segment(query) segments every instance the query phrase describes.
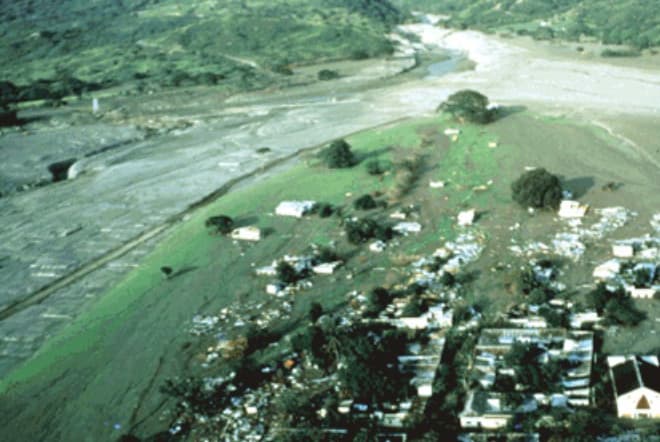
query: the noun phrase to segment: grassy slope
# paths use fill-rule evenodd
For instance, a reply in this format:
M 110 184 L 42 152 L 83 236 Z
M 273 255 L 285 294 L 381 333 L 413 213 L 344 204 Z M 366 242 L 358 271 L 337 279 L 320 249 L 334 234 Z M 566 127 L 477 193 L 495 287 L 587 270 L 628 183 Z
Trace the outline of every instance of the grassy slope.
M 440 2 L 432 0 L 400 0 L 394 3 L 402 7 L 452 15 L 450 22 L 451 26 L 464 26 L 485 30 L 499 30 L 503 29 L 524 30 L 539 38 L 549 38 L 552 34 L 538 25 L 541 20 L 548 21 L 555 36 L 573 40 L 581 35 L 595 37 L 607 44 L 627 44 L 641 47 L 656 46 L 660 45 L 660 25 L 657 20 L 657 3 L 645 0 L 625 0 L 613 2 L 608 0 L 527 0 L 523 1 L 505 0 L 451 0 Z
M 253 277 L 251 263 L 266 264 L 274 257 L 302 251 L 312 241 L 323 243 L 340 235 L 337 218 L 298 220 L 267 216 L 278 200 L 286 198 L 308 198 L 342 204 L 348 191 L 356 195 L 391 186 L 391 177 L 380 181 L 366 173 L 362 164 L 351 170 L 311 170 L 302 163 L 283 174 L 244 190 L 232 193 L 203 209 L 182 225 L 135 271 L 120 284 L 104 295 L 92 309 L 82 314 L 60 335 L 50 340 L 37 355 L 0 382 L 0 390 L 5 396 L 4 405 L 12 409 L 0 414 L 16 424 L 24 419 L 32 420 L 35 429 L 44 429 L 54 440 L 65 427 L 77 434 L 101 435 L 110 430 L 99 424 L 108 414 L 126 426 L 143 387 L 150 389 L 145 408 L 156 406 L 160 399 L 154 393 L 164 378 L 181 372 L 191 356 L 178 351 L 187 338 L 183 328 L 194 314 L 213 312 L 227 305 L 246 306 L 270 300 L 263 290 L 266 280 Z M 311 300 L 318 300 L 329 310 L 344 303 L 344 294 L 355 288 L 367 290 L 393 276 L 368 270 L 375 267 L 389 266 L 389 256 L 358 253 L 348 264 L 356 277 L 349 282 L 341 275 L 334 283 L 320 277 L 313 289 L 297 297 L 293 313 L 283 326 L 295 327 L 299 318 L 304 317 Z M 437 133 L 448 124 L 434 118 L 402 124 L 392 129 L 377 130 L 354 136 L 349 140 L 360 155 L 377 155 L 385 159 L 391 154 L 382 147 L 394 145 L 414 148 L 422 143 L 419 133 Z M 441 169 L 429 170 L 425 179 L 433 178 L 447 168 L 458 170 L 468 167 L 483 171 L 494 168 L 491 156 L 497 153 L 485 150 L 485 136 L 473 127 L 449 151 L 432 146 L 421 148 L 431 151 L 434 162 L 446 156 Z M 261 228 L 273 228 L 275 233 L 256 245 L 241 245 L 240 249 L 226 239 L 209 237 L 203 226 L 203 219 L 214 213 L 226 213 L 254 220 Z M 422 237 L 403 239 L 401 246 L 407 253 L 430 252 L 437 246 L 438 237 L 452 237 L 456 204 L 464 203 L 471 191 L 452 194 L 451 201 L 441 204 L 423 220 L 425 228 Z M 166 263 L 176 269 L 195 268 L 191 272 L 169 281 L 163 280 L 158 269 Z M 37 404 L 49 404 L 61 397 L 71 397 L 58 411 L 57 418 L 49 405 L 44 408 Z M 452 178 L 456 184 L 468 175 L 463 171 Z M 419 192 L 429 195 L 426 182 L 421 182 Z M 469 185 L 480 180 L 477 173 L 469 178 Z M 477 157 L 469 159 L 477 148 L 482 151 Z M 342 242 L 345 251 L 353 248 Z M 24 408 L 26 399 L 33 406 Z M 148 385 L 153 372 L 155 381 Z
M 182 3 L 174 0 L 117 2 L 109 0 L 91 2 L 78 0 L 38 1 L 27 2 L 3 2 L 0 6 L 0 20 L 3 24 L 0 57 L 13 61 L 0 67 L 0 78 L 22 84 L 42 78 L 53 79 L 68 75 L 95 82 L 120 83 L 134 79 L 136 75 L 146 77 L 148 82 L 169 84 L 202 73 L 218 74 L 227 77 L 223 81 L 239 88 L 266 84 L 278 76 L 271 69 L 280 64 L 313 62 L 322 59 L 348 58 L 359 53 L 374 56 L 388 53 L 391 47 L 385 37 L 388 23 L 351 9 L 340 3 L 330 8 L 321 0 L 270 1 L 260 0 L 229 0 Z M 241 61 L 256 62 L 260 68 L 254 69 Z
M 544 239 L 557 229 L 551 216 L 530 217 L 510 203 L 508 185 L 526 165 L 542 165 L 571 179 L 592 172 L 596 183 L 619 178 L 618 174 L 641 170 L 640 177 L 651 176 L 623 154 L 609 149 L 610 140 L 595 138 L 592 129 L 554 120 L 533 118 L 519 113 L 485 128 L 465 126 L 457 142 L 451 142 L 440 133 L 452 123 L 441 117 L 410 121 L 391 128 L 371 130 L 348 139 L 362 158 L 389 158 L 392 145 L 425 153 L 428 167 L 411 195 L 402 199 L 401 204 L 417 203 L 423 207 L 420 220 L 425 228 L 420 236 L 405 238 L 392 251 L 377 256 L 346 244 L 341 238 L 337 218 L 296 220 L 268 215 L 280 199 L 307 198 L 339 204 L 349 204 L 352 198 L 368 191 L 387 190 L 393 179 L 367 176 L 363 164 L 349 170 L 328 170 L 315 165 L 311 157 L 284 173 L 228 195 L 200 210 L 178 228 L 135 270 L 32 358 L 0 382 L 0 422 L 14 440 L 99 440 L 119 435 L 110 425 L 119 423 L 125 428 L 159 409 L 163 397 L 157 391 L 165 378 L 195 371 L 199 340 L 185 333 L 193 314 L 212 314 L 227 306 L 244 311 L 246 319 L 276 303 L 262 291 L 267 280 L 252 275 L 252 263 L 263 265 L 284 254 L 302 252 L 312 241 L 322 243 L 338 238 L 340 250 L 354 255 L 336 278 L 315 277 L 315 287 L 296 296 L 292 315 L 271 326 L 293 331 L 306 315 L 309 302 L 320 301 L 328 311 L 345 304 L 344 294 L 353 289 L 364 290 L 398 281 L 397 271 L 373 271 L 376 267 L 395 268 L 397 254 L 431 253 L 443 240 L 453 238 L 455 214 L 464 207 L 477 207 L 482 213 L 478 223 L 487 244 L 486 253 L 477 265 L 482 274 L 468 300 L 478 300 L 495 311 L 517 299 L 504 291 L 501 274 L 487 271 L 505 257 L 502 253 L 513 236 L 520 240 Z M 257 244 L 234 244 L 226 238 L 210 237 L 202 225 L 205 217 L 222 212 L 275 231 Z M 648 183 L 641 182 L 612 195 L 590 190 L 589 201 L 601 206 L 613 201 L 638 210 L 633 201 L 657 204 L 659 196 L 650 194 Z M 163 280 L 158 269 L 162 264 L 191 271 L 169 281 Z M 136 430 L 143 435 L 162 428 L 155 414 Z M 580 282 L 579 278 L 589 271 L 586 261 L 568 272 L 566 281 Z M 429 179 L 449 181 L 446 189 L 430 189 L 427 184 Z M 495 184 L 483 193 L 472 189 L 493 179 Z M 512 233 L 508 227 L 519 221 L 524 227 Z M 499 148 L 488 149 L 488 141 L 500 140 Z M 574 159 L 569 164 L 562 160 L 569 151 Z M 350 281 L 344 277 L 349 269 L 356 276 Z M 346 192 L 355 194 L 347 199 Z

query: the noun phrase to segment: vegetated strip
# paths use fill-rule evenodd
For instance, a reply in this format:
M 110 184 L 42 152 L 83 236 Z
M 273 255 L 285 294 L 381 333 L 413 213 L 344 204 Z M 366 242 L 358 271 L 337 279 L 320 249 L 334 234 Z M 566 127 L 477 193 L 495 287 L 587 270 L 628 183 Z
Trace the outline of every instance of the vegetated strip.
M 186 216 L 191 214 L 195 211 L 208 205 L 229 192 L 235 185 L 264 173 L 302 154 L 319 149 L 326 145 L 327 141 L 316 145 L 296 150 L 292 153 L 276 159 L 241 176 L 231 179 L 219 188 L 190 205 L 180 213 L 170 216 L 164 223 L 138 235 L 130 240 L 68 274 L 61 277 L 32 293 L 12 303 L 0 310 L 0 322 L 34 305 L 41 303 L 57 291 L 66 287 L 114 260 L 124 255 L 149 240 L 164 232 L 177 223 L 183 221 Z M 376 129 L 381 129 L 393 124 L 399 124 L 411 118 L 403 117 L 379 125 L 359 130 L 343 136 L 347 137 Z

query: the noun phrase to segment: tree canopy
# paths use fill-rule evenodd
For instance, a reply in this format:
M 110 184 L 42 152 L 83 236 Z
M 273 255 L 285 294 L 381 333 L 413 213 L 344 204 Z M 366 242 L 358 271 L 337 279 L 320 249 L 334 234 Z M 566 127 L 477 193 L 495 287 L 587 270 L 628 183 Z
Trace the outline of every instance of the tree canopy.
M 226 215 L 216 215 L 208 218 L 204 224 L 208 227 L 214 227 L 219 233 L 223 234 L 227 234 L 231 232 L 234 226 L 234 222 L 232 218 Z
M 329 168 L 349 168 L 356 164 L 356 160 L 351 150 L 351 146 L 343 139 L 333 141 L 321 154 L 321 157 Z
M 550 173 L 543 168 L 539 168 L 523 173 L 517 180 L 513 182 L 511 187 L 513 200 L 524 207 L 543 208 L 558 208 L 562 198 L 562 187 L 558 177 Z
M 449 96 L 445 102 L 440 105 L 439 109 L 451 114 L 458 120 L 481 124 L 486 124 L 494 121 L 496 114 L 496 110 L 490 107 L 488 98 L 484 95 L 474 90 L 462 90 Z

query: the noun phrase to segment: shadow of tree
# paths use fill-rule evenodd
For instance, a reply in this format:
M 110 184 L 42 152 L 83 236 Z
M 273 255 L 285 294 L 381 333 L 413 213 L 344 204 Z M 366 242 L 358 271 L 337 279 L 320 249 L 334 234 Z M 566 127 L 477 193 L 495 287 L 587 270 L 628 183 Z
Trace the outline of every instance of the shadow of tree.
M 568 179 L 563 178 L 565 177 L 559 176 L 563 188 L 572 192 L 574 198 L 579 198 L 583 196 L 595 185 L 595 181 L 593 177 L 579 177 Z
M 527 106 L 517 105 L 510 106 L 502 106 L 498 108 L 495 117 L 494 121 L 500 120 L 512 115 L 523 112 L 523 111 L 527 110 Z

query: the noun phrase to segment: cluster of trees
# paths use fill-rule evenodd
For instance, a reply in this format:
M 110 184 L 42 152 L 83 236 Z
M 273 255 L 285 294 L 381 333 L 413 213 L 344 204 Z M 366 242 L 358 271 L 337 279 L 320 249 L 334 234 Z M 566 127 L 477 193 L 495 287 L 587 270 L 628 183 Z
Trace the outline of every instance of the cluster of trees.
M 315 363 L 328 372 L 332 372 L 338 367 L 338 378 L 344 391 L 357 401 L 369 404 L 374 404 L 388 401 L 393 402 L 406 397 L 411 393 L 409 382 L 411 375 L 399 372 L 397 355 L 404 354 L 408 340 L 407 334 L 402 332 L 391 326 L 379 324 L 360 324 L 342 328 L 336 327 L 332 321 L 325 321 L 323 325 L 312 324 L 303 331 L 293 336 L 291 342 L 293 349 L 306 355 Z
M 363 218 L 355 220 L 347 220 L 344 225 L 347 238 L 350 243 L 355 244 L 362 244 L 374 238 L 386 242 L 393 238 L 394 232 L 391 226 L 379 222 L 370 218 Z
M 495 384 L 505 392 L 514 392 L 516 383 L 524 386 L 524 391 L 536 392 L 541 391 L 555 391 L 558 387 L 561 378 L 562 366 L 560 362 L 555 360 L 551 360 L 543 362 L 540 361 L 541 356 L 545 354 L 545 350 L 540 347 L 536 344 L 528 344 L 516 343 L 505 356 L 506 365 L 515 369 L 515 377 L 507 381 L 506 378 Z
M 613 291 L 605 284 L 601 282 L 594 290 L 587 294 L 586 299 L 587 304 L 607 319 L 610 323 L 628 326 L 635 326 L 646 318 L 646 314 L 638 309 L 636 307 L 633 300 L 622 287 L 616 287 Z

